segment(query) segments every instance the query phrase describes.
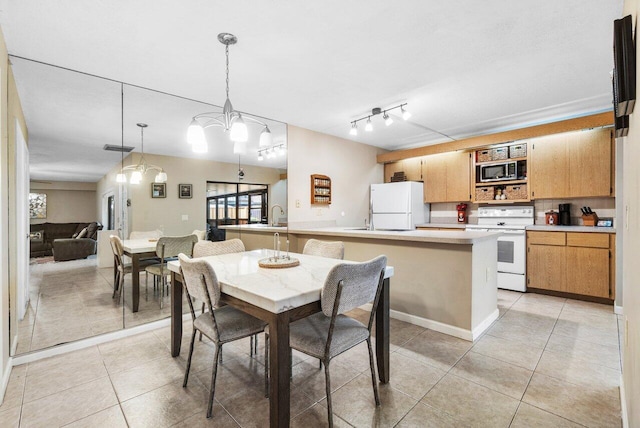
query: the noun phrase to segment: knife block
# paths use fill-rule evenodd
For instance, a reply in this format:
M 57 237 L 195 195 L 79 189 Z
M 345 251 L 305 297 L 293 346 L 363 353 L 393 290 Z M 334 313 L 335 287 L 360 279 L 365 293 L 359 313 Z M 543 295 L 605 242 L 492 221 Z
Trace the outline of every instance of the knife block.
M 582 217 L 583 225 L 586 226 L 596 226 L 596 225 L 598 221 L 598 217 L 596 213 L 591 213 L 593 214 L 583 214 Z

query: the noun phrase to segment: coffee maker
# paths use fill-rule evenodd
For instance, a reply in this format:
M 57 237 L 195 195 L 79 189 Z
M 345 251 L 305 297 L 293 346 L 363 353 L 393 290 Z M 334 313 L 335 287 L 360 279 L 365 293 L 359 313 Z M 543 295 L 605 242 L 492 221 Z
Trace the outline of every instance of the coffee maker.
M 558 224 L 561 225 L 565 225 L 567 226 L 571 224 L 571 206 L 570 202 L 565 204 L 559 204 L 559 213 Z

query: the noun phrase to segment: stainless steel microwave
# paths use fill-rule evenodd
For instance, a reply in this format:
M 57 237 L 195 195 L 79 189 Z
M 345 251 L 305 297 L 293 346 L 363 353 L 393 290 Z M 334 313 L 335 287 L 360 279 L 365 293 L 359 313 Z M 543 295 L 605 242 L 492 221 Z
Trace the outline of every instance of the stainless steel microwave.
M 517 179 L 517 161 L 507 161 L 503 162 L 483 165 L 480 166 L 480 182 L 485 182 L 509 180 L 513 180 Z

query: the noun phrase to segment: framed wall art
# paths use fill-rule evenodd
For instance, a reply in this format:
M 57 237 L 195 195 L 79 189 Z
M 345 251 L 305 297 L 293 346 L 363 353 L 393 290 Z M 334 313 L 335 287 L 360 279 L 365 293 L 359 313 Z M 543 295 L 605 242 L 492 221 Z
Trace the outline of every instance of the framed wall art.
M 46 219 L 47 211 L 47 199 L 45 193 L 29 193 L 29 211 L 30 219 Z
M 154 198 L 166 198 L 166 183 L 152 183 L 151 186 L 151 197 Z
M 192 184 L 179 184 L 178 194 L 180 199 L 187 199 L 192 198 Z

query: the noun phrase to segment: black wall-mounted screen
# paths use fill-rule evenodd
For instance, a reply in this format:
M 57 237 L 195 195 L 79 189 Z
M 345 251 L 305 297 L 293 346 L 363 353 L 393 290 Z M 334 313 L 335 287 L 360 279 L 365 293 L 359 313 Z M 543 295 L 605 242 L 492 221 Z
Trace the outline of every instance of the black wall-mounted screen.
M 628 117 L 634 110 L 636 96 L 636 58 L 635 45 L 633 37 L 633 23 L 632 16 L 628 15 L 623 18 L 614 21 L 614 60 L 613 83 L 614 109 L 616 119 L 615 123 L 616 127 L 616 136 L 623 136 L 627 135 L 629 126 L 629 121 Z

